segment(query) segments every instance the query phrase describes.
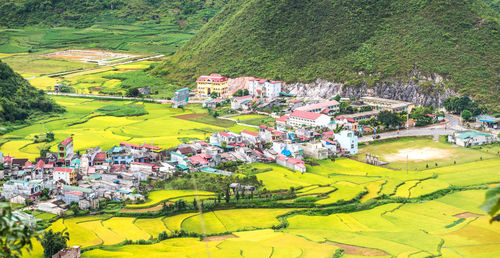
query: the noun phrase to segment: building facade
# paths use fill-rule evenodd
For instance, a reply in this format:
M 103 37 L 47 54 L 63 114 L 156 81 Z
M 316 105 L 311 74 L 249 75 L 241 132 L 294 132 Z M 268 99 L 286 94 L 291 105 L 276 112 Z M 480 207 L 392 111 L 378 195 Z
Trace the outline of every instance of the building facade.
M 288 125 L 297 127 L 302 126 L 323 127 L 327 127 L 330 123 L 331 122 L 331 118 L 329 116 L 317 113 L 310 112 L 298 110 L 296 110 L 290 114 L 288 119 L 287 122 Z
M 210 74 L 212 75 L 205 76 L 201 76 L 197 79 L 196 84 L 197 82 L 197 91 L 199 96 L 204 97 L 208 97 L 213 93 L 211 92 L 216 92 L 219 97 L 227 94 L 228 92 L 228 78 L 219 74 Z
M 350 154 L 357 154 L 358 152 L 358 138 L 355 134 L 354 132 L 345 130 L 335 134 L 335 139 L 339 144 L 341 148 L 342 149 Z
M 257 96 L 264 98 L 276 98 L 280 96 L 282 83 L 281 81 L 272 81 L 264 79 L 257 79 L 257 78 L 249 81 L 249 94 L 256 97 Z
M 182 88 L 184 89 L 180 89 L 175 92 L 173 98 L 172 97 L 173 102 L 172 106 L 173 108 L 177 108 L 180 106 L 184 106 L 188 104 L 189 98 L 189 89 L 187 88 Z

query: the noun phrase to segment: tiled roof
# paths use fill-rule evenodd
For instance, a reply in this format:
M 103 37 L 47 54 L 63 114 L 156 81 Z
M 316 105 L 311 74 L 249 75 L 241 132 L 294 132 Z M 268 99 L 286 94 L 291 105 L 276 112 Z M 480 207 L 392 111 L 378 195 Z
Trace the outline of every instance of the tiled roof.
M 219 134 L 225 137 L 230 137 L 230 134 L 229 134 L 225 132 L 220 132 Z
M 331 106 L 335 106 L 340 104 L 335 100 L 331 100 L 333 101 L 322 102 L 314 104 L 308 105 L 301 107 L 297 108 L 297 110 L 301 110 L 306 111 L 312 110 L 320 108 L 327 108 Z
M 321 114 L 317 113 L 310 112 L 298 110 L 295 110 L 294 112 L 290 114 L 290 117 L 296 117 L 311 120 L 315 120 L 322 116 Z
M 73 141 L 72 137 L 70 137 L 66 138 L 63 142 L 62 140 L 61 145 L 65 146 L 69 144 L 69 143 Z
M 120 142 L 120 146 L 126 146 L 134 148 L 140 148 L 141 146 L 134 144 L 122 142 Z
M 150 145 L 146 145 L 145 143 L 142 147 L 152 150 L 161 150 L 162 148 L 156 146 Z
M 258 136 L 258 133 L 253 132 L 249 131 L 248 132 L 245 128 L 241 133 L 244 134 L 242 133 L 246 134 L 256 137 Z
M 136 162 L 132 162 L 131 165 L 140 165 L 151 166 L 155 166 L 155 164 L 150 163 Z
M 197 80 L 197 82 L 202 82 L 206 80 L 210 80 L 214 82 L 223 82 L 227 81 L 227 77 L 223 76 L 219 74 L 215 74 L 215 73 L 208 76 L 200 76 Z
M 74 169 L 70 168 L 61 167 L 57 167 L 53 170 L 56 172 L 63 172 L 70 173 L 74 171 Z
M 191 162 L 191 163 L 198 164 L 209 164 L 209 162 L 205 159 L 199 155 L 194 155 L 196 156 L 189 157 L 189 158 Z
M 247 95 L 245 96 L 238 97 L 234 98 L 237 100 L 241 100 L 249 98 L 253 98 L 252 97 L 251 95 Z
M 74 191 L 70 191 L 65 193 L 66 194 L 70 194 L 78 196 L 82 196 L 84 194 L 81 192 Z
M 285 115 L 283 116 L 282 116 L 277 119 L 276 120 L 276 121 L 285 122 L 288 120 L 289 116 Z
M 106 158 L 106 153 L 102 152 L 100 152 L 96 154 L 95 159 L 96 160 L 105 160 Z

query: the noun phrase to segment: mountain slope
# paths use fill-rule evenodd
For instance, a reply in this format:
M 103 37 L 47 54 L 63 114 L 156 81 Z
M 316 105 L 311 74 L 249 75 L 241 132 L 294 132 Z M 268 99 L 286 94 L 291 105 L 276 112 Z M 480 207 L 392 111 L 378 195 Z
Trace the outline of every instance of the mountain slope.
M 498 106 L 499 101 L 500 69 L 500 29 L 498 13 L 481 0 L 333 0 L 283 0 L 279 1 L 251 0 L 232 0 L 213 18 L 179 51 L 162 65 L 157 67 L 154 72 L 170 81 L 176 81 L 189 86 L 199 74 L 218 72 L 231 76 L 247 75 L 280 79 L 289 82 L 309 82 L 319 78 L 343 82 L 347 85 L 357 86 L 364 84 L 373 85 L 388 79 L 411 79 L 410 75 L 416 72 L 427 75 L 438 74 L 444 77 L 446 86 L 485 102 Z
M 37 89 L 30 85 L 28 81 L 18 74 L 13 71 L 8 65 L 0 61 L 0 123 L 11 122 L 21 122 L 31 117 L 43 114 L 48 114 L 54 112 L 64 112 L 63 108 L 47 97 L 43 91 Z
M 88 27 L 101 20 L 127 20 L 131 22 L 138 20 L 153 20 L 157 22 L 176 22 L 180 25 L 202 25 L 210 18 L 224 5 L 227 0 L 211 0 L 207 1 L 191 0 L 174 1 L 170 0 L 75 0 L 69 1 L 65 0 L 11 0 L 0 3 L 0 26 L 9 27 L 20 27 L 30 25 L 61 26 L 76 27 Z

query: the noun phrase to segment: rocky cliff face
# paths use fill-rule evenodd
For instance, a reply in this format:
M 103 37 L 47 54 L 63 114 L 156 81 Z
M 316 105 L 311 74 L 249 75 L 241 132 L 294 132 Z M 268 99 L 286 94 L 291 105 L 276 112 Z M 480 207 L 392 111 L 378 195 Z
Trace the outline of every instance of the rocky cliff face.
M 434 105 L 435 107 L 442 106 L 445 99 L 451 96 L 455 96 L 456 92 L 445 87 L 442 83 L 442 77 L 438 75 L 434 75 L 430 77 L 418 76 L 411 80 L 388 80 L 369 86 L 364 83 L 360 85 L 352 86 L 348 86 L 341 83 L 332 82 L 321 79 L 317 79 L 314 83 L 292 83 L 285 85 L 283 91 L 294 94 L 298 97 L 313 98 L 330 98 L 338 94 L 343 97 L 352 98 L 358 98 L 364 96 L 368 96 L 399 100 L 410 102 L 419 105 L 427 106 Z

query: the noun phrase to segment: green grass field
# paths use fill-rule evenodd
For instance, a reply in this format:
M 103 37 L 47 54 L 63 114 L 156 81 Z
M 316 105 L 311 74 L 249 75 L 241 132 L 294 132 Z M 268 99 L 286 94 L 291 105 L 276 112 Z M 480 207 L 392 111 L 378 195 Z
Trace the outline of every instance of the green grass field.
M 464 148 L 456 146 L 440 141 L 437 142 L 427 137 L 408 137 L 406 138 L 385 140 L 372 142 L 368 145 L 359 148 L 359 154 L 355 155 L 358 160 L 364 160 L 366 152 L 378 155 L 381 160 L 389 162 L 389 167 L 397 169 L 406 170 L 406 154 L 409 153 L 409 160 L 408 164 L 409 170 L 423 170 L 429 168 L 434 168 L 436 164 L 440 167 L 466 163 L 487 159 L 498 158 L 498 151 L 500 151 L 500 145 L 495 145 L 481 149 L 477 147 L 473 148 Z M 424 155 L 428 152 L 434 153 L 428 157 L 421 158 L 419 155 Z
M 28 158 L 32 160 L 39 156 L 41 144 L 33 144 L 34 136 L 51 130 L 55 135 L 55 141 L 47 144 L 54 146 L 67 137 L 72 135 L 74 139 L 75 151 L 98 146 L 106 150 L 124 141 L 139 144 L 147 143 L 157 145 L 164 148 L 172 147 L 184 142 L 195 139 L 204 140 L 211 134 L 226 129 L 239 133 L 244 127 L 236 125 L 227 128 L 175 118 L 174 116 L 207 112 L 196 105 L 185 107 L 184 111 L 180 109 L 173 109 L 168 105 L 145 103 L 136 103 L 143 106 L 148 115 L 119 117 L 111 116 L 104 116 L 97 110 L 105 106 L 130 104 L 130 101 L 113 101 L 63 97 L 55 96 L 56 102 L 64 106 L 67 112 L 59 116 L 44 121 L 40 121 L 28 126 L 1 136 L 3 143 L 0 147 L 0 152 L 12 155 L 18 158 Z

